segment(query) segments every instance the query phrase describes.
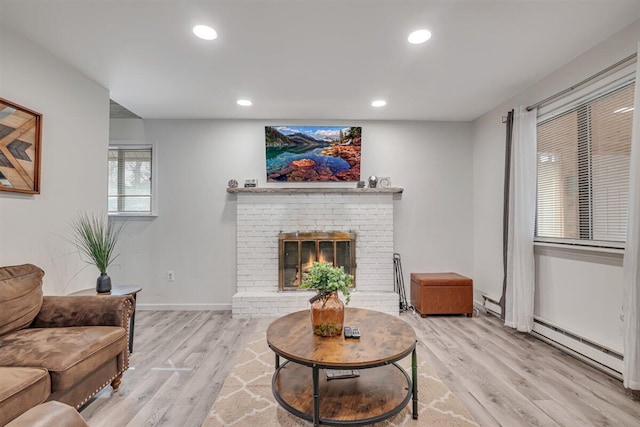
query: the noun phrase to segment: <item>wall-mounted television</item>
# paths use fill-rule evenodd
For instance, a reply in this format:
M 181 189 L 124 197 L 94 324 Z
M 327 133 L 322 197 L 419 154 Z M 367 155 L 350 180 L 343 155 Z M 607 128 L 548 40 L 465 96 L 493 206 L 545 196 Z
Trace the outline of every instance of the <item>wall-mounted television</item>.
M 266 168 L 267 182 L 356 182 L 360 180 L 361 140 L 362 127 L 348 126 L 265 126 Z

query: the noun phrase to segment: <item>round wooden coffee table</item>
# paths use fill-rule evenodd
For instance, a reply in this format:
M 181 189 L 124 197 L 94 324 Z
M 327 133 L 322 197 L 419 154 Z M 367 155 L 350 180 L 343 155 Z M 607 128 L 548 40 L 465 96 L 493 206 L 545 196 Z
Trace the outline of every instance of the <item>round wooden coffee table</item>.
M 417 381 L 416 336 L 412 327 L 397 317 L 376 311 L 353 308 L 345 308 L 345 325 L 360 327 L 361 339 L 345 339 L 343 335 L 335 337 L 320 337 L 313 334 L 309 310 L 296 312 L 275 320 L 267 329 L 267 343 L 275 353 L 275 372 L 272 379 L 272 391 L 279 404 L 295 415 L 312 422 L 316 426 L 323 424 L 365 424 L 380 421 L 399 413 L 413 397 L 413 418 L 417 420 Z M 358 370 L 360 377 L 328 380 L 323 369 Z M 412 355 L 412 378 L 396 362 L 408 356 Z M 280 357 L 287 360 L 280 364 Z

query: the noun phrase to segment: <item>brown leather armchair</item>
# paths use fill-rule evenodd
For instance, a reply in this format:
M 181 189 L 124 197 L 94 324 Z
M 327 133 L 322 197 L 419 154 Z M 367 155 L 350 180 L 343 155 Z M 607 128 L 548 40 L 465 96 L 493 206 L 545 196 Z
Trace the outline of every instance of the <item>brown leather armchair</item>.
M 135 307 L 132 296 L 42 296 L 42 279 L 44 272 L 33 264 L 0 268 L 0 396 L 0 427 L 43 401 L 56 400 L 78 408 L 104 387 L 110 384 L 117 390 L 123 373 L 129 367 L 128 337 L 129 319 Z

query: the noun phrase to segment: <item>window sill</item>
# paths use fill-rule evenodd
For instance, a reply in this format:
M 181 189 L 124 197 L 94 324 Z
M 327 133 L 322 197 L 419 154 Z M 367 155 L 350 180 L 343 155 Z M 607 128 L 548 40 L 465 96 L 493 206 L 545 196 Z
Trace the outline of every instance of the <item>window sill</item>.
M 152 219 L 150 220 L 157 218 L 158 215 L 154 213 L 108 213 L 108 217 L 114 219 L 122 218 L 123 219 Z
M 617 254 L 624 255 L 624 248 L 602 247 L 597 246 L 579 245 L 575 244 L 559 243 L 539 241 L 534 241 L 534 247 L 548 248 L 552 248 L 578 252 L 593 252 L 598 253 Z

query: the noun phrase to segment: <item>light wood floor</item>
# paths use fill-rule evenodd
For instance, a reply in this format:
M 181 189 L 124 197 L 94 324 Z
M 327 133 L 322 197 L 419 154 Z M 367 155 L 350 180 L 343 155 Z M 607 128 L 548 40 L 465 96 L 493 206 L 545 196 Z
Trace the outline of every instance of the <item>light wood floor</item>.
M 422 318 L 407 313 L 400 316 L 414 327 L 419 339 L 427 344 L 428 354 L 424 355 L 447 385 L 466 406 L 481 426 L 640 426 L 640 403 L 625 395 L 621 382 L 608 376 L 532 337 L 504 327 L 494 317 L 482 314 L 473 318 L 455 316 Z M 229 312 L 175 312 L 139 311 L 136 316 L 134 352 L 131 356 L 131 369 L 124 374 L 122 385 L 116 393 L 109 386 L 80 411 L 91 427 L 148 426 L 167 426 L 188 427 L 201 425 L 249 336 L 255 330 L 269 324 L 268 320 L 232 319 Z

